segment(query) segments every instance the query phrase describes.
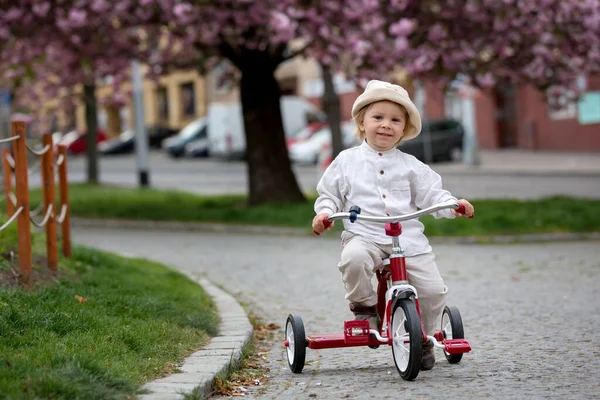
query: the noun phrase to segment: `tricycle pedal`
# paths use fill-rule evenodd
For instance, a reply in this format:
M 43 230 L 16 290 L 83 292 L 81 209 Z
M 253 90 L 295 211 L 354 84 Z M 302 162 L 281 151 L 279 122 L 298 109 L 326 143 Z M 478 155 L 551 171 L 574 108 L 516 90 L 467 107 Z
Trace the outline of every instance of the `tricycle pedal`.
M 442 345 L 444 345 L 444 349 L 446 353 L 451 354 L 461 354 L 466 353 L 471 351 L 471 347 L 467 340 L 461 339 L 449 339 L 447 340 L 443 340 Z
M 369 335 L 370 331 L 369 322 L 366 320 L 351 320 L 349 321 L 344 321 L 344 339 L 345 343 L 350 343 L 367 345 L 369 342 Z

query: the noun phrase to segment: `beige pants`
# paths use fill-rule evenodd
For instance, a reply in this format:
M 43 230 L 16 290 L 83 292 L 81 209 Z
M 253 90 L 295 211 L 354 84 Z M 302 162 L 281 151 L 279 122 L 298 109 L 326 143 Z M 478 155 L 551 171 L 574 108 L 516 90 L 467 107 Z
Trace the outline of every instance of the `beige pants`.
M 342 236 L 343 249 L 341 255 L 341 260 L 338 267 L 341 273 L 346 292 L 346 299 L 353 303 L 360 303 L 367 306 L 371 306 L 377 304 L 377 296 L 373 286 L 372 279 L 375 270 L 382 266 L 383 259 L 390 256 L 392 249 L 392 245 L 382 245 L 374 243 L 360 236 L 354 236 L 345 231 Z M 429 335 L 433 335 L 436 329 L 440 328 L 440 320 L 445 304 L 447 289 L 438 270 L 433 252 L 406 258 L 407 271 L 409 283 L 416 288 L 418 296 L 421 315 L 425 330 Z

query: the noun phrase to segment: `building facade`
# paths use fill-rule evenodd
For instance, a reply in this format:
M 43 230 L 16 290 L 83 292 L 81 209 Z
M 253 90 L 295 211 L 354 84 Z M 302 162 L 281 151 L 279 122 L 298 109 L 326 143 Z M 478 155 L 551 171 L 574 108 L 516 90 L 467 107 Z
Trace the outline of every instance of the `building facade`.
M 519 148 L 530 150 L 600 152 L 600 77 L 593 77 L 585 80 L 586 93 L 579 102 L 567 102 L 560 110 L 550 107 L 546 95 L 530 86 L 499 85 L 493 90 L 468 92 L 473 96 L 475 119 L 473 124 L 480 149 Z M 180 129 L 193 120 L 206 115 L 208 102 L 239 102 L 239 89 L 235 80 L 222 79 L 223 75 L 232 72 L 224 60 L 205 78 L 195 71 L 178 71 L 162 77 L 158 81 L 144 80 L 144 106 L 146 126 L 163 125 L 175 129 Z M 323 89 L 319 64 L 315 60 L 298 57 L 282 63 L 275 72 L 282 94 L 303 96 L 319 107 Z M 460 98 L 466 95 L 464 91 L 458 90 L 445 91 L 433 83 L 425 83 L 425 115 L 432 119 L 448 117 L 460 118 Z M 133 105 L 116 107 L 107 102 L 99 104 L 99 125 L 113 135 L 134 126 Z M 335 84 L 341 103 L 341 120 L 348 120 L 353 102 L 361 91 L 353 82 L 336 75 Z M 85 125 L 83 104 L 76 109 L 76 127 L 84 131 Z M 414 90 L 406 76 L 398 75 L 390 80 L 405 86 L 414 97 Z M 111 85 L 106 85 L 98 88 L 98 100 L 110 97 Z
M 161 77 L 157 81 L 145 79 L 143 83 L 144 117 L 146 126 L 163 126 L 179 130 L 190 122 L 206 114 L 206 88 L 205 79 L 197 72 L 193 70 L 186 70 L 171 73 Z M 127 129 L 135 127 L 133 103 L 129 102 L 125 105 L 116 105 L 110 101 L 112 94 L 112 85 L 106 84 L 98 87 L 97 91 L 98 107 L 98 125 L 112 137 Z M 76 128 L 81 131 L 85 130 L 85 108 L 83 104 L 79 104 L 76 113 Z M 125 85 L 125 90 L 130 89 L 130 85 Z

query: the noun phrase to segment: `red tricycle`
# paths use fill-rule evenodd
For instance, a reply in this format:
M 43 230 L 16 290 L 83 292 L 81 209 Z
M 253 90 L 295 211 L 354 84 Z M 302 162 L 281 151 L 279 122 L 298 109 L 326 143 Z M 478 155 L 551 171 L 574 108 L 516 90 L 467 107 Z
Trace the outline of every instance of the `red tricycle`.
M 423 344 L 431 341 L 436 348 L 441 348 L 449 363 L 458 363 L 462 358 L 463 354 L 471 350 L 470 344 L 465 340 L 461 316 L 456 306 L 446 306 L 441 317 L 441 329 L 436 331 L 433 336 L 428 336 L 422 326 L 417 291 L 408 281 L 404 253 L 398 241 L 402 230 L 400 222 L 419 217 L 440 210 L 452 208 L 461 214 L 465 213 L 464 207 L 453 200 L 432 206 L 406 215 L 379 217 L 360 215 L 360 207 L 353 206 L 349 212 L 336 213 L 329 216 L 325 222 L 329 226 L 334 220 L 349 219 L 352 223 L 358 219 L 374 222 L 385 223 L 386 235 L 392 238 L 392 253 L 375 273 L 378 279 L 377 296 L 377 311 L 381 320 L 377 330 L 370 328 L 367 320 L 345 320 L 343 333 L 325 334 L 306 337 L 303 321 L 300 316 L 290 314 L 287 319 L 285 329 L 285 345 L 289 367 L 293 373 L 301 373 L 304 367 L 307 347 L 314 350 L 330 348 L 366 346 L 376 348 L 381 344 L 391 345 L 395 365 L 401 377 L 405 380 L 415 380 L 420 370 Z

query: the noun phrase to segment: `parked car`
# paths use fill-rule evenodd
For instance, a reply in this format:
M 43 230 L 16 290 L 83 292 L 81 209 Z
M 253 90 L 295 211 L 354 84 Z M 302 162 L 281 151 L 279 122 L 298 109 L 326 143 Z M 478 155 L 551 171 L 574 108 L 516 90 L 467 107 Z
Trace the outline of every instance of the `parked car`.
M 464 132 L 462 125 L 457 120 L 447 119 L 431 120 L 424 126 L 420 135 L 413 139 L 399 145 L 398 148 L 403 152 L 413 155 L 421 161 L 425 161 L 425 154 L 424 143 L 426 139 L 426 130 L 428 130 L 431 140 L 431 149 L 432 161 L 457 161 L 461 159 L 462 155 Z
M 309 122 L 305 127 L 294 133 L 286 137 L 286 144 L 288 148 L 295 144 L 309 139 L 311 136 L 322 128 L 327 126 L 327 122 Z
M 210 156 L 208 137 L 205 136 L 197 139 L 190 142 L 185 145 L 185 156 L 195 158 L 200 157 L 204 158 Z
M 81 154 L 86 152 L 87 148 L 87 133 L 83 132 L 72 131 L 65 134 L 60 140 L 57 144 L 67 147 L 67 152 L 71 154 Z M 103 130 L 97 129 L 97 144 L 101 143 L 107 140 L 108 136 Z
M 207 138 L 207 118 L 201 118 L 188 124 L 176 135 L 166 139 L 163 141 L 161 146 L 164 151 L 171 156 L 176 158 L 185 155 L 185 146 L 189 143 L 197 139 L 203 138 Z
M 240 102 L 213 102 L 208 107 L 208 134 L 211 156 L 227 159 L 245 159 L 246 147 L 246 140 L 242 106 Z M 292 136 L 312 122 L 322 121 L 326 119 L 325 114 L 309 101 L 302 97 L 285 95 L 280 98 L 280 108 L 285 138 Z
M 331 131 L 328 126 L 316 131 L 309 139 L 291 145 L 289 149 L 289 157 L 292 162 L 300 164 L 316 164 L 321 156 L 321 152 L 328 146 L 331 146 Z M 358 142 L 358 136 L 355 132 L 355 126 L 353 121 L 346 121 L 341 123 L 342 137 L 342 144 L 344 148 L 350 147 Z
M 116 137 L 101 143 L 98 146 L 99 152 L 104 155 L 126 154 L 134 151 L 135 147 L 135 131 L 132 129 L 128 129 L 123 132 L 118 136 Z
M 148 140 L 149 146 L 152 148 L 156 148 L 160 149 L 161 145 L 164 140 L 177 134 L 178 132 L 177 130 L 170 128 L 166 126 L 159 125 L 155 125 L 147 128 Z

